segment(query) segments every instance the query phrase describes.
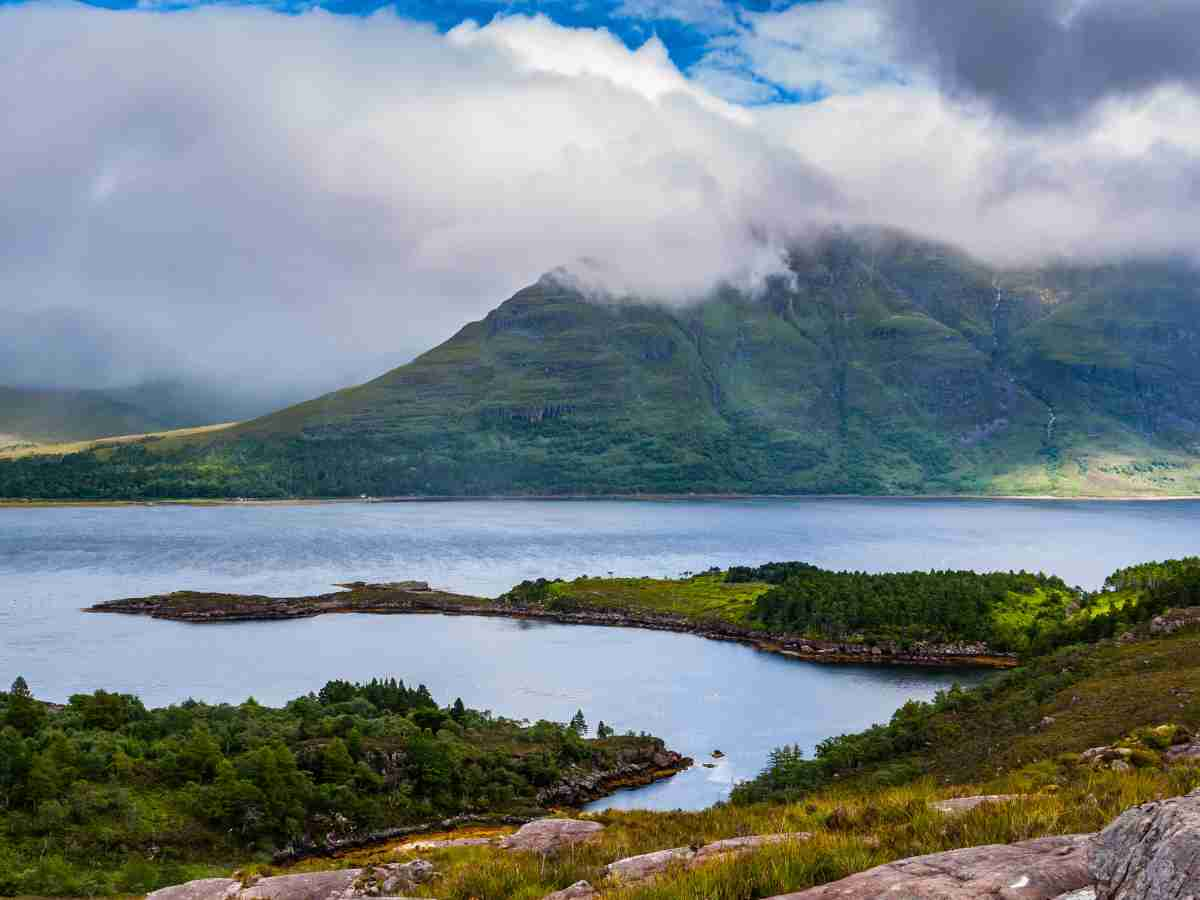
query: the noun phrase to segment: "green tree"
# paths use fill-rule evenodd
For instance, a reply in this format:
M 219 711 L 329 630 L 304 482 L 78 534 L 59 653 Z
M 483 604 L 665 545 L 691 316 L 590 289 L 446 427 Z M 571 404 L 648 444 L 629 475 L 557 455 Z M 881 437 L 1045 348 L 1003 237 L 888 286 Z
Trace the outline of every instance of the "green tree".
M 28 736 L 35 734 L 41 727 L 46 717 L 45 707 L 34 699 L 24 677 L 18 676 L 11 685 L 8 706 L 3 723 Z
M 587 733 L 588 727 L 582 710 L 580 708 L 570 721 L 569 727 L 576 735 L 581 737 Z
M 321 781 L 325 783 L 341 784 L 349 782 L 353 777 L 355 769 L 355 765 L 346 743 L 340 738 L 335 738 L 322 749 L 320 759 L 320 767 Z
M 6 727 L 0 730 L 0 810 L 6 809 L 17 801 L 18 794 L 25 786 L 31 763 L 31 755 L 28 743 L 14 727 Z

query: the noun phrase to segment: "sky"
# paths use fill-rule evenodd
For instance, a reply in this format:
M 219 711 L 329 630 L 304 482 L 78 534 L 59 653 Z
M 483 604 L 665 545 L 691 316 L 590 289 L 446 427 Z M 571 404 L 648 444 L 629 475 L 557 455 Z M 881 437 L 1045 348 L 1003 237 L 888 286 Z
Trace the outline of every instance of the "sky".
M 305 397 L 372 377 L 449 337 L 549 270 L 564 266 L 609 292 L 685 304 L 724 282 L 751 290 L 779 266 L 782 246 L 830 223 L 887 225 L 953 243 L 995 265 L 1195 253 L 1200 213 L 1200 6 L 1193 0 L 639 0 L 240 2 L 125 0 L 88 4 L 0 1 L 0 383 L 100 388 L 182 374 L 275 401 Z

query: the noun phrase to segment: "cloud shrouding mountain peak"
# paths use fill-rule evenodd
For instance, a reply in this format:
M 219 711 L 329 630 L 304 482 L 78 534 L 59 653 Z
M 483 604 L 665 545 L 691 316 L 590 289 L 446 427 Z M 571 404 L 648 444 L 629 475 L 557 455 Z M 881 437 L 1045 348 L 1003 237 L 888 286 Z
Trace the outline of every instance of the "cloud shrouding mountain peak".
M 0 262 L 6 274 L 0 307 L 9 323 L 80 314 L 98 329 L 120 334 L 120 367 L 97 358 L 95 370 L 131 379 L 183 372 L 321 390 L 371 375 L 428 347 L 548 270 L 587 257 L 622 291 L 674 302 L 695 297 L 721 281 L 750 286 L 776 269 L 777 248 L 810 225 L 833 222 L 886 224 L 950 241 L 991 260 L 1031 262 L 1052 254 L 1100 256 L 1191 251 L 1199 213 L 1200 108 L 1183 75 L 1168 84 L 1121 75 L 1118 89 L 1089 92 L 1087 126 L 1028 127 L 1033 117 L 988 94 L 986 78 L 948 73 L 941 61 L 957 31 L 924 52 L 889 41 L 881 15 L 907 22 L 922 12 L 916 0 L 882 9 L 865 0 L 739 13 L 712 46 L 760 69 L 765 83 L 802 86 L 824 71 L 832 95 L 817 103 L 743 106 L 715 94 L 713 60 L 682 72 L 656 37 L 632 49 L 603 29 L 566 27 L 541 16 L 508 16 L 443 32 L 386 11 L 362 18 L 313 11 L 292 15 L 222 5 L 170 13 L 120 12 L 57 4 L 0 7 L 0 113 L 7 131 L 0 147 Z M 74 373 L 95 347 L 48 341 L 38 364 Z M 0 383 L 26 380 L 30 363 L 0 352 Z M 1095 0 L 1074 14 L 1071 29 L 1101 8 L 1122 4 Z

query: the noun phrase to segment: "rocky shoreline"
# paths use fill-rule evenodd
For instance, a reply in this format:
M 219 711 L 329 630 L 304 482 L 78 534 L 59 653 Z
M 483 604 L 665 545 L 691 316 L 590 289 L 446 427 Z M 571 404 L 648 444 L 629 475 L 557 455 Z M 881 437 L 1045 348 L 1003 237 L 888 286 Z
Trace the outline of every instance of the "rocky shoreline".
M 982 643 L 955 643 L 879 641 L 875 644 L 813 640 L 786 634 L 766 632 L 718 620 L 705 621 L 645 611 L 594 609 L 554 609 L 539 605 L 503 602 L 431 589 L 426 583 L 412 581 L 381 584 L 356 582 L 338 585 L 346 590 L 316 596 L 279 598 L 263 596 L 183 591 L 173 593 L 107 601 L 88 607 L 84 611 L 137 615 L 198 624 L 238 621 L 282 620 L 340 613 L 470 615 L 546 621 L 561 624 L 635 628 L 691 634 L 711 640 L 732 641 L 807 661 L 837 663 L 912 665 L 934 667 L 975 667 L 1008 668 L 1018 664 L 1015 655 L 995 653 Z

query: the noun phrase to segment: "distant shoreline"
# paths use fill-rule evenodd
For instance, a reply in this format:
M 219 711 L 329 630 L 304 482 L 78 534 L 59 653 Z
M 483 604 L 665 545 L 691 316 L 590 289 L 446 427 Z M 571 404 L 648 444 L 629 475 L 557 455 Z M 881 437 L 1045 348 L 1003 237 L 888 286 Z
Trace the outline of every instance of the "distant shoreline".
M 83 500 L 0 499 L 0 509 L 46 508 L 172 506 L 305 506 L 347 504 L 377 504 L 530 501 L 556 502 L 569 501 L 633 501 L 666 502 L 774 500 L 802 501 L 817 500 L 945 501 L 950 500 L 970 501 L 1103 502 L 1200 502 L 1200 494 L 1172 495 L 1150 494 L 1064 496 L 1058 495 L 890 494 L 757 494 L 722 493 L 669 494 L 645 493 L 640 494 L 458 495 L 421 495 L 385 497 L 256 499 L 210 498 L 146 500 Z

